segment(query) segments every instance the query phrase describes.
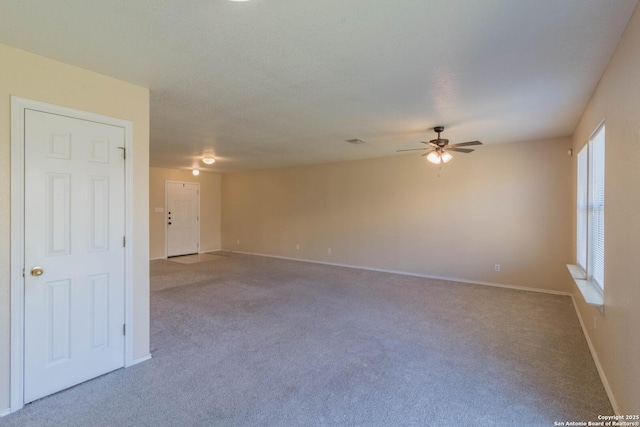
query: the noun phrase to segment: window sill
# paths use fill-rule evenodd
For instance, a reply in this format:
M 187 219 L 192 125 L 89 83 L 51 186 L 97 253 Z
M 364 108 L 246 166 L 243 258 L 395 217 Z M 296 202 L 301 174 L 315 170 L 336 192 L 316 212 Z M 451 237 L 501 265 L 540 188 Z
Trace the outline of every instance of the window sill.
M 585 274 L 579 266 L 570 264 L 567 264 L 567 267 L 578 288 L 587 304 L 597 307 L 600 311 L 604 311 L 604 301 L 602 292 L 596 284 L 586 278 Z

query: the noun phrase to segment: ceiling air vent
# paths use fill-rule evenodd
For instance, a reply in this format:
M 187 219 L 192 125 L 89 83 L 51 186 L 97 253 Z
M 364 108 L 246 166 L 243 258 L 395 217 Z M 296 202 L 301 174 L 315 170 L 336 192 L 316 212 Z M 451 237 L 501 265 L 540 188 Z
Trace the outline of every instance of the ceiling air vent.
M 351 144 L 357 145 L 358 144 L 362 144 L 366 143 L 366 141 L 359 139 L 349 139 L 345 141 Z

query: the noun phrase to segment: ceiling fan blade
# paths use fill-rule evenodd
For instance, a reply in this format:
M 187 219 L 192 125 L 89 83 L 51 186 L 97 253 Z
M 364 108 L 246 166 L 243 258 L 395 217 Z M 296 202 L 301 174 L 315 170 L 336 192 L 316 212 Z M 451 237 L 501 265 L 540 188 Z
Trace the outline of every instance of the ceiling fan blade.
M 418 148 L 416 149 L 408 149 L 396 150 L 396 152 L 411 151 L 415 151 L 420 150 L 420 151 L 429 149 L 427 148 Z
M 445 151 L 449 151 L 465 153 L 469 153 L 475 151 L 474 149 L 457 148 L 453 147 L 445 147 Z
M 484 145 L 479 141 L 468 141 L 470 142 L 466 142 L 449 145 L 452 147 L 474 146 L 477 145 Z

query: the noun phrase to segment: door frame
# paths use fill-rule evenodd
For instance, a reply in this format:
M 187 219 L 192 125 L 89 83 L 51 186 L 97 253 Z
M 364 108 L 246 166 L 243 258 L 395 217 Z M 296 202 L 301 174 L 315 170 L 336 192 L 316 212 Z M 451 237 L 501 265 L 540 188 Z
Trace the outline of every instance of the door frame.
M 165 239 L 165 259 L 168 259 L 168 248 L 169 244 L 168 239 L 168 226 L 167 222 L 168 210 L 168 187 L 170 183 L 179 184 L 193 184 L 197 185 L 197 249 L 197 253 L 200 254 L 200 242 L 200 213 L 200 183 L 193 181 L 185 181 L 165 180 L 165 225 L 164 229 Z
M 10 293 L 10 412 L 16 411 L 24 407 L 24 324 L 25 320 L 24 309 L 24 253 L 25 249 L 24 232 L 24 187 L 25 183 L 24 166 L 25 110 L 32 110 L 120 127 L 125 131 L 125 188 L 125 237 L 127 242 L 132 242 L 133 230 L 133 199 L 132 195 L 133 185 L 133 124 L 129 121 L 13 96 L 11 100 L 11 241 L 10 252 L 11 258 Z M 133 279 L 132 270 L 133 262 L 132 243 L 125 245 L 125 261 L 124 293 L 125 323 L 130 331 L 134 330 L 133 302 Z M 133 350 L 133 334 L 128 332 L 125 336 L 124 351 L 124 367 L 134 365 Z

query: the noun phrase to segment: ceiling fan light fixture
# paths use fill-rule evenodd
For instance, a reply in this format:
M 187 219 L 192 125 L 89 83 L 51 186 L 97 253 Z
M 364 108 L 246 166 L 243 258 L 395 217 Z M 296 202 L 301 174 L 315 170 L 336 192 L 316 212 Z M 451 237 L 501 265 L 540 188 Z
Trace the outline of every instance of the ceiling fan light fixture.
M 204 157 L 202 160 L 204 164 L 210 165 L 214 163 L 215 163 L 216 159 L 213 157 Z
M 441 157 L 442 162 L 445 163 L 449 162 L 453 157 L 449 152 L 445 151 L 443 152 L 442 152 L 440 157 Z
M 435 150 L 431 152 L 426 157 L 428 161 L 434 164 L 440 164 L 442 160 L 441 157 L 440 153 L 437 151 Z

